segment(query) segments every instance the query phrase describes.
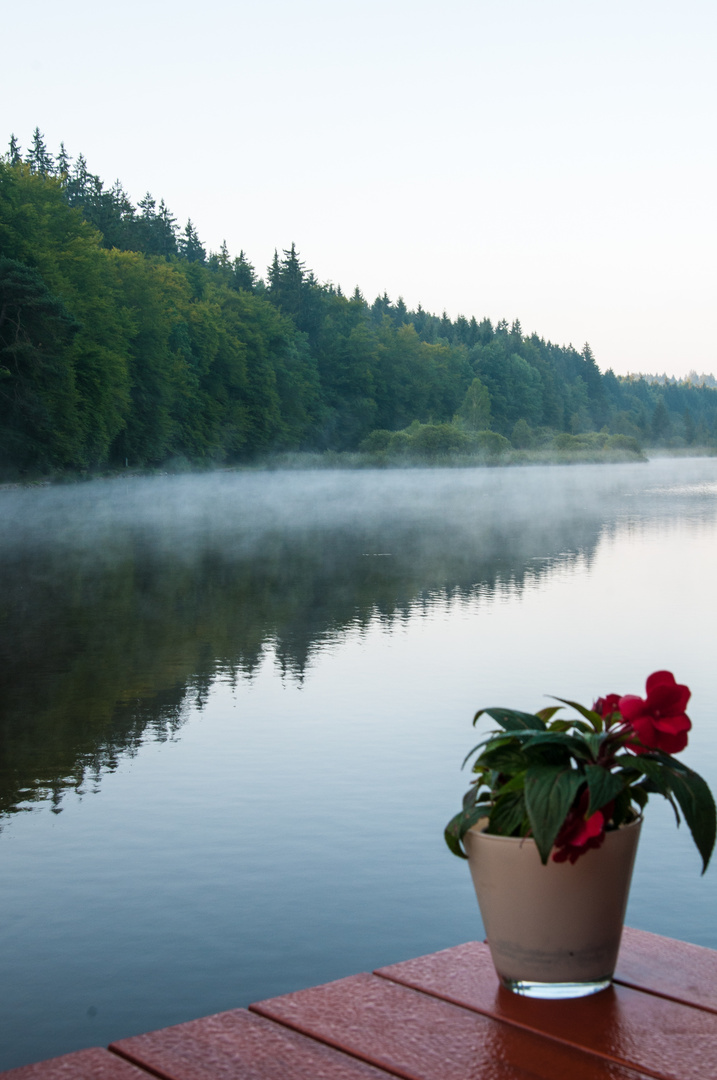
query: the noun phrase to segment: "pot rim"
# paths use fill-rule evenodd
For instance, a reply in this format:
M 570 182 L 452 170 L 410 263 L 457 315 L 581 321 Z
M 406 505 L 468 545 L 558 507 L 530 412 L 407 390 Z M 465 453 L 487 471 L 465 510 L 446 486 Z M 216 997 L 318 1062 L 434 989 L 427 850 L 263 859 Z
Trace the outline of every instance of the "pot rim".
M 488 824 L 488 819 L 484 818 L 468 830 L 468 832 L 486 841 L 496 841 L 502 843 L 517 844 L 522 845 L 527 843 L 535 846 L 535 841 L 533 837 L 511 837 L 494 834 L 490 834 L 485 831 Z M 643 815 L 639 815 L 634 821 L 621 825 L 616 829 L 606 830 L 605 835 L 605 842 L 611 835 L 615 835 L 625 831 L 640 827 L 643 822 Z

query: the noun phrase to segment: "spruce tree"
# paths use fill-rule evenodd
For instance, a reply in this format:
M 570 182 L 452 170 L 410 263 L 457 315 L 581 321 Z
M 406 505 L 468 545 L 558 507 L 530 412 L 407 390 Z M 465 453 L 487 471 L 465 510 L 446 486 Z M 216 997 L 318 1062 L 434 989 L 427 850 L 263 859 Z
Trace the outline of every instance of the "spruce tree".
M 200 241 L 191 219 L 188 219 L 186 226 L 178 244 L 180 253 L 188 262 L 197 262 L 204 264 L 206 260 L 206 251 Z
M 281 273 L 277 249 L 275 249 L 271 265 L 267 269 L 267 276 L 268 286 L 267 290 L 271 295 L 279 289 L 280 274 Z
M 70 206 L 79 205 L 83 203 L 89 191 L 93 175 L 89 173 L 86 160 L 83 154 L 79 154 L 76 160 L 70 177 L 67 186 L 67 198 Z
M 32 146 L 28 153 L 27 161 L 32 171 L 44 176 L 52 174 L 54 166 L 52 155 L 48 152 L 43 136 L 37 126 L 33 134 Z
M 66 181 L 70 171 L 71 159 L 67 153 L 65 147 L 64 142 L 60 142 L 60 151 L 57 158 L 57 172 L 60 178 Z
M 651 421 L 651 434 L 654 442 L 662 442 L 668 439 L 671 429 L 671 424 L 668 412 L 663 397 L 659 396 Z
M 233 266 L 233 277 L 232 284 L 234 288 L 253 291 L 256 285 L 256 277 L 254 267 L 248 260 L 243 250 L 241 250 L 238 257 L 234 259 Z
M 152 253 L 159 254 L 167 258 L 177 254 L 176 220 L 167 207 L 163 199 L 161 199 L 154 224 L 154 240 Z
M 394 324 L 399 327 L 408 321 L 408 311 L 402 296 L 399 296 L 398 300 L 394 308 L 393 317 Z
M 10 139 L 8 157 L 9 163 L 12 165 L 16 165 L 20 164 L 22 160 L 21 155 L 21 147 L 16 137 L 13 133 Z

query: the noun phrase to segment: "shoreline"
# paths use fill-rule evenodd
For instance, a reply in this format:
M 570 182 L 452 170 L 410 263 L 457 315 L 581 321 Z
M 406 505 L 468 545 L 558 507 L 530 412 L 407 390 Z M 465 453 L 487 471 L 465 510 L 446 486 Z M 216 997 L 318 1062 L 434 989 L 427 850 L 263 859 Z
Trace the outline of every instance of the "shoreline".
M 193 464 L 185 460 L 156 466 L 115 468 L 62 472 L 0 482 L 0 492 L 24 489 L 86 483 L 98 480 L 104 480 L 242 472 L 263 472 L 316 470 L 357 471 L 368 469 L 401 470 L 449 468 L 513 468 L 552 465 L 558 466 L 593 464 L 636 464 L 658 459 L 692 459 L 717 457 L 717 447 L 695 447 L 691 448 L 648 448 L 640 453 L 588 450 L 525 450 L 511 449 L 497 456 L 450 454 L 427 457 L 389 455 L 383 452 L 349 451 L 302 451 L 280 452 L 250 461 L 227 464 Z

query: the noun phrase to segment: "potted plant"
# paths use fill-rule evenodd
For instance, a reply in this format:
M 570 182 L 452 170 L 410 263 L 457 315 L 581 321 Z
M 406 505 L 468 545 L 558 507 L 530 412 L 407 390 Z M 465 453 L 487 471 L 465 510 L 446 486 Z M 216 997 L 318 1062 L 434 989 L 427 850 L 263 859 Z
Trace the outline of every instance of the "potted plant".
M 537 997 L 571 997 L 597 992 L 610 984 L 617 958 L 632 870 L 643 814 L 651 793 L 660 794 L 670 801 L 679 823 L 682 811 L 706 870 L 715 844 L 716 804 L 703 778 L 672 756 L 685 748 L 691 723 L 685 712 L 691 692 L 668 671 L 657 671 L 647 678 L 646 697 L 611 694 L 596 701 L 591 709 L 567 700 L 531 714 L 504 708 L 481 709 L 474 717 L 473 725 L 485 714 L 499 726 L 468 753 L 475 777 L 463 800 L 463 808 L 446 826 L 445 839 L 452 853 L 468 859 L 494 964 L 503 985 L 515 992 Z M 555 716 L 566 704 L 578 713 L 573 720 Z

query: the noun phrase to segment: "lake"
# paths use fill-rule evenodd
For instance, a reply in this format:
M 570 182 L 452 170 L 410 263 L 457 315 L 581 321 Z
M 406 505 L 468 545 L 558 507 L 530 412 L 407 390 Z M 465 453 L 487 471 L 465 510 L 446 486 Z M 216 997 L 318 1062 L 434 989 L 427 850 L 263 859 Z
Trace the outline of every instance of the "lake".
M 717 598 L 717 459 L 652 460 L 649 464 L 486 469 L 242 472 L 121 479 L 0 492 L 0 689 L 2 697 L 0 784 L 0 1070 L 204 1015 L 479 938 L 483 932 L 468 870 L 444 848 L 442 831 L 469 782 L 460 762 L 476 740 L 471 721 L 476 708 L 500 704 L 535 711 L 553 694 L 585 702 L 610 692 L 643 694 L 645 676 L 665 667 L 690 686 L 693 729 L 685 759 L 717 790 L 717 685 L 714 656 Z M 685 825 L 677 830 L 670 806 L 653 795 L 640 846 L 627 917 L 633 926 L 717 948 L 717 868 L 700 877 L 700 861 Z

